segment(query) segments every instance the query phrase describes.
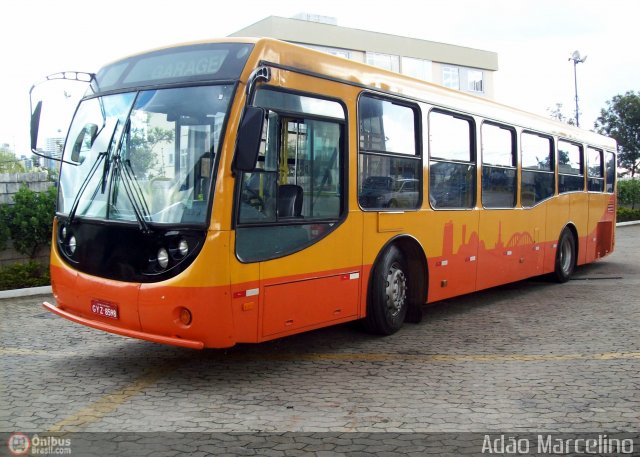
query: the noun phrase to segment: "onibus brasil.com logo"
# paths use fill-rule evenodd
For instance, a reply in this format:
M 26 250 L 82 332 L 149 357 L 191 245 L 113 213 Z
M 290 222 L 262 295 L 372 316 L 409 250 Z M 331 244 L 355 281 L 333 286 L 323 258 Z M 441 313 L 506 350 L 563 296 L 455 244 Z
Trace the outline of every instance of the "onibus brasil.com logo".
M 27 435 L 17 432 L 10 435 L 7 445 L 11 454 L 16 456 L 33 455 L 47 455 L 51 454 L 60 455 L 71 454 L 71 439 L 67 438 L 62 438 L 54 436 L 39 436 L 37 433 L 30 438 Z

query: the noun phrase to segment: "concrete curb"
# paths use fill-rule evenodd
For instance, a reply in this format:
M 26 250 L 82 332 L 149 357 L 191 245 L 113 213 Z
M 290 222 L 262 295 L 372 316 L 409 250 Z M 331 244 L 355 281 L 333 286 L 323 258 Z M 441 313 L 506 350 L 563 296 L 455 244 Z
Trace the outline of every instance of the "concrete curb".
M 636 225 L 640 224 L 640 220 L 638 220 L 634 221 L 620 222 L 616 224 L 617 227 L 626 226 Z
M 51 286 L 41 286 L 43 287 L 38 287 L 18 289 L 10 290 L 0 291 L 0 299 L 4 299 L 24 297 L 40 295 L 48 295 L 52 294 L 52 290 Z

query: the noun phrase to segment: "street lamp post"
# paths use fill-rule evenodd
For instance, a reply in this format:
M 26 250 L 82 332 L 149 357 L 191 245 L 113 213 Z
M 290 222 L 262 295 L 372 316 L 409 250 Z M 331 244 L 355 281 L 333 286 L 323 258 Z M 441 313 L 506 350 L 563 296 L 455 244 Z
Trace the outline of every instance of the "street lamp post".
M 581 57 L 579 52 L 576 49 L 568 60 L 573 61 L 574 65 L 574 74 L 575 96 L 575 102 L 576 106 L 575 111 L 576 127 L 579 127 L 579 110 L 578 101 L 577 78 L 577 73 L 576 68 L 578 63 L 583 63 L 587 60 L 587 56 Z

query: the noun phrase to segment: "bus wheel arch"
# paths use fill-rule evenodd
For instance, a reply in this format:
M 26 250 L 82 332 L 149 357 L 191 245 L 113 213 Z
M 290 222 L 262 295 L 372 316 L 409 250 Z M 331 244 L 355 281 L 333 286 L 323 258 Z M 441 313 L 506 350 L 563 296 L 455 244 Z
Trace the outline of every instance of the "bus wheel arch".
M 570 222 L 565 226 L 565 230 L 569 230 L 572 232 L 575 242 L 575 252 L 576 266 L 577 264 L 577 260 L 579 257 L 580 248 L 579 243 L 579 238 L 577 229 L 575 225 L 571 222 Z
M 568 223 L 563 229 L 560 234 L 558 241 L 555 259 L 553 277 L 557 282 L 562 283 L 566 282 L 570 279 L 574 272 L 577 264 L 579 249 L 579 240 L 576 227 L 572 223 Z
M 415 238 L 406 235 L 396 237 L 386 243 L 377 256 L 372 268 L 367 289 L 367 312 L 364 322 L 365 328 L 369 331 L 376 334 L 389 335 L 399 330 L 404 322 L 418 323 L 422 318 L 422 304 L 426 302 L 427 292 L 427 263 L 424 251 L 419 243 Z

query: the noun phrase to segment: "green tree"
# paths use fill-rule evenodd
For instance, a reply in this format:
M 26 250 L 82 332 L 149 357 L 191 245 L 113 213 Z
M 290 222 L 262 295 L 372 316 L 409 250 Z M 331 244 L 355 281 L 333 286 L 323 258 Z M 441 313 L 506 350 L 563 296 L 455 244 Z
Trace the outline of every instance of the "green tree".
M 575 125 L 575 119 L 571 117 L 566 116 L 563 111 L 563 103 L 556 103 L 554 108 L 546 108 L 551 118 L 566 123 L 570 125 Z
M 617 95 L 607 102 L 607 108 L 602 110 L 598 118 L 595 123 L 595 127 L 599 133 L 605 134 L 610 136 L 616 140 L 618 144 L 618 165 L 626 169 L 633 179 L 640 170 L 640 94 L 637 94 L 633 91 L 629 91 L 622 95 Z
M 156 126 L 145 131 L 144 129 L 132 128 L 129 140 L 129 159 L 134 172 L 149 175 L 150 171 L 158 166 L 157 159 L 158 153 L 153 150 L 156 146 L 163 143 L 172 143 L 175 136 L 173 130 L 163 129 Z M 164 167 L 159 173 L 164 174 Z
M 631 206 L 631 209 L 635 209 L 636 205 L 640 203 L 640 180 L 636 179 L 629 180 L 619 180 L 617 187 L 617 194 L 619 203 Z
M 14 205 L 0 205 L 0 227 L 4 227 L 4 231 L 0 230 L 0 244 L 6 244 L 7 233 L 13 241 L 14 248 L 19 252 L 34 259 L 40 247 L 48 245 L 51 239 L 53 218 L 55 213 L 56 195 L 56 187 L 51 187 L 45 192 L 37 193 L 24 186 L 14 195 Z
M 58 182 L 59 176 L 59 170 L 57 169 L 44 169 L 47 173 L 47 180 L 54 183 Z
M 23 164 L 16 158 L 14 154 L 8 151 L 4 150 L 0 150 L 0 173 L 21 173 L 25 171 Z

